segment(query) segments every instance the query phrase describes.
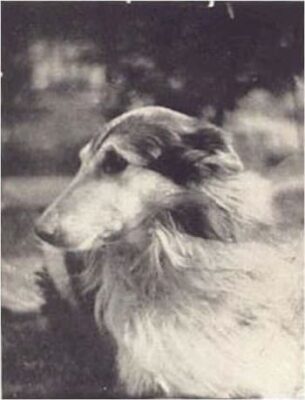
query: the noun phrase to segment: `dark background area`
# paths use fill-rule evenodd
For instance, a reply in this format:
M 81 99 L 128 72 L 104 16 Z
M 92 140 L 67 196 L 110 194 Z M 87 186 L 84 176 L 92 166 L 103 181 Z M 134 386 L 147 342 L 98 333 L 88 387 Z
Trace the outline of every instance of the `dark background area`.
M 210 9 L 207 2 L 118 3 L 102 2 L 4 2 L 2 6 L 2 38 L 3 104 L 2 108 L 4 132 L 3 173 L 7 175 L 57 172 L 72 173 L 76 168 L 75 149 L 96 130 L 92 119 L 98 124 L 133 107 L 149 104 L 163 105 L 193 115 L 205 116 L 219 124 L 225 124 L 225 112 L 234 110 L 238 100 L 254 89 L 264 89 L 275 95 L 296 91 L 295 78 L 303 75 L 303 2 L 216 2 Z M 76 112 L 83 109 L 82 117 Z M 34 153 L 33 146 L 40 151 Z
M 45 299 L 35 282 L 35 272 L 42 269 L 42 257 L 32 232 L 34 219 L 62 189 L 78 169 L 78 150 L 107 121 L 125 111 L 145 105 L 161 105 L 217 123 L 232 133 L 235 146 L 246 166 L 270 178 L 281 190 L 279 204 L 284 209 L 285 219 L 281 222 L 286 228 L 301 228 L 303 223 L 303 190 L 301 186 L 303 171 L 304 83 L 303 79 L 304 37 L 304 2 L 283 1 L 279 2 L 131 2 L 23 2 L 2 2 L 2 231 L 2 306 L 3 394 L 5 398 L 82 397 L 109 397 L 117 394 L 111 377 L 107 375 L 112 367 L 108 357 L 85 360 L 89 351 L 75 352 L 70 327 L 67 340 L 58 332 L 58 326 L 80 326 L 80 322 L 71 323 L 60 300 L 53 297 L 52 313 L 64 315 L 53 331 L 45 315 L 38 314 Z M 91 337 L 84 348 L 92 349 L 95 338 Z M 105 372 L 101 381 L 97 365 Z M 82 332 L 74 340 L 78 347 Z

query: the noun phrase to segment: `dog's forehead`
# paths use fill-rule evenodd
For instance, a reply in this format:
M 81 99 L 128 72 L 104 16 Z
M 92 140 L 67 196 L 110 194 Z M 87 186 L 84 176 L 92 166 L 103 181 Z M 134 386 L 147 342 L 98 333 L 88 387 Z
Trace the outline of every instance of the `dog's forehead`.
M 92 140 L 91 144 L 93 152 L 97 152 L 106 141 L 122 139 L 125 143 L 127 142 L 140 141 L 149 138 L 154 138 L 160 141 L 160 146 L 162 142 L 177 138 L 180 133 L 186 133 L 192 130 L 196 120 L 193 118 L 181 113 L 162 107 L 144 107 L 142 108 L 125 113 L 106 124 L 102 132 Z

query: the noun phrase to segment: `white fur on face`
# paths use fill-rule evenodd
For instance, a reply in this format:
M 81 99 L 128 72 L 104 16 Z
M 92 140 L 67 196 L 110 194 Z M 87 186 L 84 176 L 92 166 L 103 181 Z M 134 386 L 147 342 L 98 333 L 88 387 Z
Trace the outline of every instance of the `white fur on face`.
M 83 183 L 79 184 L 58 204 L 60 215 L 61 227 L 63 230 L 70 246 L 79 250 L 87 250 L 95 246 L 95 242 L 99 245 L 106 241 L 110 241 L 119 236 L 121 232 L 132 228 L 144 218 L 147 205 L 158 201 L 158 198 L 173 194 L 179 190 L 177 186 L 167 179 L 154 172 L 144 168 L 130 165 L 126 170 L 117 176 L 106 176 L 99 178 L 83 178 Z

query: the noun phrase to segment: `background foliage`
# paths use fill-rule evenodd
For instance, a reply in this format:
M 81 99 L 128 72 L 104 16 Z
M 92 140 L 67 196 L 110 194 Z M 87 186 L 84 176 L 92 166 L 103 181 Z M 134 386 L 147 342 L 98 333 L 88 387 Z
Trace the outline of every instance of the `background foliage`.
M 3 95 L 4 157 L 4 174 L 24 174 L 74 171 L 77 162 L 74 158 L 76 148 L 96 130 L 96 125 L 131 108 L 148 104 L 163 105 L 193 115 L 203 116 L 220 124 L 225 124 L 226 112 L 235 109 L 237 101 L 255 88 L 264 89 L 276 96 L 296 89 L 295 79 L 303 74 L 303 2 L 217 2 L 210 8 L 207 2 L 118 3 L 104 2 L 11 2 L 2 4 L 3 37 L 2 44 Z

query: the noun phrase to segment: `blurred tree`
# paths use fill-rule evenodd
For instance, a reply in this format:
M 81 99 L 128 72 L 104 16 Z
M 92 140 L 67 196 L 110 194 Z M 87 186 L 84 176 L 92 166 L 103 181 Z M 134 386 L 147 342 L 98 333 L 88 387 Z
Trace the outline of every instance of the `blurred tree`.
M 216 2 L 213 7 L 208 7 L 208 2 L 189 3 L 185 2 L 140 3 L 66 2 L 10 2 L 2 4 L 3 26 L 3 63 L 4 77 L 3 88 L 4 110 L 15 110 L 16 100 L 28 87 L 30 66 L 25 56 L 26 45 L 33 39 L 49 38 L 67 41 L 76 39 L 91 40 L 98 50 L 95 54 L 87 54 L 87 62 L 98 62 L 106 64 L 111 96 L 116 93 L 116 102 L 111 104 L 109 115 L 117 114 L 128 107 L 132 95 L 147 96 L 155 102 L 192 114 L 199 114 L 204 106 L 211 105 L 216 108 L 216 118 L 221 122 L 223 110 L 234 106 L 236 99 L 253 87 L 263 87 L 273 90 L 281 90 L 292 82 L 292 77 L 303 71 L 303 2 L 234 2 L 228 11 L 227 2 Z
M 75 150 L 95 129 L 93 119 L 97 120 L 97 110 L 102 119 L 109 119 L 131 108 L 149 104 L 163 105 L 191 115 L 201 115 L 223 125 L 225 111 L 234 109 L 238 100 L 254 88 L 266 89 L 276 94 L 294 87 L 295 77 L 303 74 L 303 2 L 215 2 L 212 8 L 208 2 L 135 2 L 129 4 L 122 2 L 2 2 L 2 45 L 3 97 L 2 110 L 7 140 L 4 163 L 6 174 L 29 173 L 33 170 L 43 172 L 74 171 L 78 160 L 71 154 L 76 154 Z M 33 56 L 33 49 L 40 47 L 39 57 Z M 34 145 L 43 152 L 33 152 Z M 37 71 L 43 74 L 37 79 Z

